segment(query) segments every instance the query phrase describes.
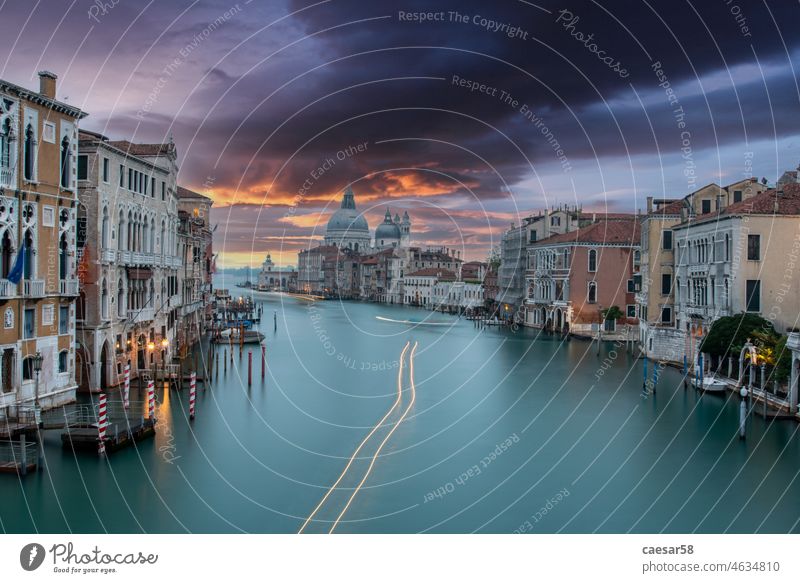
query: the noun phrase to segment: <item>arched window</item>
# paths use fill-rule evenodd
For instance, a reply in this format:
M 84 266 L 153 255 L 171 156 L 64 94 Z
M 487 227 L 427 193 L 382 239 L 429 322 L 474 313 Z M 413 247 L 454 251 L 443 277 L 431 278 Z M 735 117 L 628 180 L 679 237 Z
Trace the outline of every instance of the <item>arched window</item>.
M 68 245 L 66 233 L 63 233 L 60 239 L 59 248 L 59 279 L 65 280 L 69 278 L 69 260 L 68 262 L 69 254 L 69 245 Z
M 59 352 L 58 359 L 58 373 L 64 373 L 68 372 L 68 350 L 63 350 Z
M 12 258 L 13 252 L 11 239 L 7 228 L 3 233 L 2 240 L 0 243 L 0 276 L 4 279 L 8 277 L 12 264 Z
M 127 242 L 126 246 L 126 250 L 132 251 L 134 250 L 133 245 L 133 217 L 131 212 L 129 210 L 127 217 L 127 234 L 126 238 Z
M 22 365 L 22 375 L 23 381 L 27 381 L 35 379 L 35 372 L 33 362 L 33 358 L 30 356 L 23 358 Z
M 149 253 L 155 253 L 156 249 L 155 248 L 155 222 L 154 218 L 151 218 L 150 226 Z
M 594 281 L 590 281 L 588 284 L 588 290 L 587 299 L 588 303 L 597 303 L 597 283 Z
M 730 238 L 728 234 L 726 234 L 725 237 L 725 260 L 728 261 L 730 260 L 730 255 L 729 248 Z
M 161 224 L 160 237 L 159 242 L 160 248 L 160 252 L 165 255 L 167 249 L 165 235 L 166 237 L 165 224 L 162 218 Z
M 24 251 L 23 266 L 23 277 L 29 280 L 33 278 L 35 273 L 34 264 L 34 242 L 31 229 L 26 229 L 23 236 Z
M 61 143 L 61 186 L 64 188 L 68 188 L 71 186 L 70 182 L 71 152 L 69 139 L 66 136 Z
M 11 126 L 10 119 L 6 118 L 0 130 L 0 166 L 8 170 L 11 166 Z
M 29 124 L 26 128 L 24 146 L 24 178 L 29 181 L 34 180 L 35 145 L 35 141 L 33 127 Z
M 118 235 L 118 250 L 124 250 L 127 241 L 126 228 L 126 223 L 124 211 L 120 210 L 119 216 Z
M 108 248 L 109 244 L 109 221 L 108 208 L 104 206 L 103 211 L 101 227 L 101 244 L 103 248 Z
M 125 291 L 122 278 L 118 279 L 117 296 L 117 313 L 119 317 L 125 317 Z
M 588 272 L 596 272 L 597 268 L 597 251 L 594 249 L 590 249 L 588 255 Z
M 107 281 L 104 277 L 101 284 L 101 319 L 108 319 L 108 303 L 109 299 Z

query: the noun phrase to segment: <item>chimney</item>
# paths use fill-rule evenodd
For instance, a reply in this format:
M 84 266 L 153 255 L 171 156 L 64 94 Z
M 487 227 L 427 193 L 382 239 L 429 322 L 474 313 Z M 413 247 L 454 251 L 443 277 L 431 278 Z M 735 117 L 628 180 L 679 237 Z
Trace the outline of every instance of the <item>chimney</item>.
M 57 75 L 49 71 L 43 70 L 38 73 L 40 82 L 40 88 L 39 92 L 44 96 L 51 99 L 55 99 L 56 95 L 56 83 Z
M 653 200 L 654 200 L 652 196 L 648 196 L 647 199 L 647 213 L 650 214 L 653 210 Z
M 722 208 L 722 201 L 723 197 L 721 193 L 716 194 L 716 210 L 721 212 Z

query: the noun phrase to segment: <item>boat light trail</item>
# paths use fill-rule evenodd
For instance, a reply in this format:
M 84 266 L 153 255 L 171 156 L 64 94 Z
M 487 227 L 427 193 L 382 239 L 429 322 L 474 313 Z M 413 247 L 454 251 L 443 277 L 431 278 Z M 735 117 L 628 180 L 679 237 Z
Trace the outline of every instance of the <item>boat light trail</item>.
M 328 490 L 315 508 L 309 515 L 299 530 L 298 534 L 302 533 L 306 527 L 336 488 L 345 476 L 360 451 L 373 434 L 383 425 L 386 420 L 397 407 L 400 403 L 402 394 L 402 373 L 404 365 L 405 355 L 411 342 L 407 342 L 401 353 L 398 374 L 398 394 L 394 404 L 361 442 L 351 456 L 348 462 L 336 481 Z
M 394 432 L 401 424 L 413 406 L 415 401 L 414 364 L 414 356 L 418 343 L 415 342 L 409 360 L 409 378 L 411 389 L 411 400 L 400 418 L 380 444 L 372 457 L 366 473 L 351 495 L 344 507 L 329 531 L 329 534 L 333 532 L 355 497 L 369 476 L 377 458 L 384 446 L 391 437 Z M 401 376 L 398 377 L 398 387 L 401 391 Z

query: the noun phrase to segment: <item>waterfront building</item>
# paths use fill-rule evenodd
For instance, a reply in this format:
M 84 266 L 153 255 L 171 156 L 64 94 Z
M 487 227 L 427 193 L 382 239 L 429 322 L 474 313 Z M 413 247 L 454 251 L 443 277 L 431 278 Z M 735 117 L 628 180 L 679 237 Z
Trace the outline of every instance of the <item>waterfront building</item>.
M 788 183 L 779 188 L 767 190 L 728 206 L 717 212 L 685 216 L 683 221 L 673 228 L 677 251 L 675 281 L 676 327 L 683 332 L 687 342 L 685 352 L 688 359 L 694 361 L 698 339 L 706 333 L 716 318 L 745 312 L 757 314 L 772 322 L 777 332 L 784 334 L 795 329 L 800 308 L 800 294 L 797 288 L 796 268 L 800 236 L 800 184 Z
M 360 281 L 358 272 L 359 254 L 349 247 L 340 247 L 332 245 L 322 245 L 299 252 L 298 257 L 297 289 L 304 293 L 331 297 L 346 298 L 357 297 L 360 293 Z
M 297 281 L 297 271 L 292 268 L 282 268 L 275 266 L 270 253 L 268 253 L 259 272 L 257 282 L 257 289 L 265 291 L 292 291 L 296 289 Z
M 413 306 L 417 306 L 432 309 L 438 309 L 440 304 L 436 301 L 437 299 L 434 290 L 435 286 L 441 282 L 456 282 L 456 275 L 453 271 L 443 268 L 427 267 L 408 274 L 404 279 L 404 303 Z
M 470 283 L 482 283 L 486 276 L 488 266 L 486 263 L 477 261 L 469 261 L 471 262 L 466 262 L 461 266 L 460 279 L 465 282 Z
M 712 183 L 678 200 L 647 198 L 647 212 L 641 219 L 641 277 L 636 279 L 635 285 L 639 322 L 639 342 L 646 355 L 656 359 L 677 362 L 681 362 L 684 354 L 685 333 L 677 324 L 674 296 L 675 263 L 674 258 L 675 241 L 674 228 L 687 218 L 708 215 L 732 204 L 747 200 L 764 191 L 767 187 L 750 177 L 724 187 Z
M 81 130 L 79 161 L 79 215 L 85 235 L 77 246 L 82 268 L 77 334 L 78 380 L 82 389 L 89 391 L 103 390 L 122 381 L 124 365 L 130 365 L 132 378 L 148 373 L 154 366 L 163 366 L 170 361 L 175 343 L 175 317 L 181 300 L 178 290 L 178 270 L 181 262 L 177 249 L 178 209 L 176 195 L 177 164 L 174 144 L 134 144 L 127 141 L 112 141 L 100 134 Z
M 600 218 L 612 220 L 623 219 L 629 219 L 633 215 L 625 214 L 585 213 L 577 206 L 563 206 L 541 212 L 537 215 L 526 218 L 524 222 L 525 230 L 526 249 L 524 269 L 524 287 L 522 291 L 523 297 L 518 311 L 520 320 L 525 326 L 536 327 L 542 327 L 538 322 L 539 314 L 528 296 L 527 291 L 535 282 L 534 257 L 537 251 L 535 246 L 537 242 L 555 235 L 571 232 L 595 222 Z
M 483 287 L 481 283 L 468 282 L 451 279 L 448 275 L 437 278 L 432 294 L 432 309 L 444 312 L 459 313 L 483 308 L 484 304 Z
M 0 329 L 0 417 L 21 406 L 47 408 L 73 401 L 76 393 L 75 338 L 76 300 L 79 293 L 78 270 L 75 252 L 78 238 L 85 236 L 77 230 L 78 155 L 78 125 L 87 113 L 56 99 L 56 74 L 43 71 L 39 73 L 39 92 L 0 79 L 0 300 L 3 325 Z
M 356 252 L 368 250 L 371 243 L 371 237 L 369 227 L 365 217 L 357 210 L 354 193 L 351 187 L 347 187 L 344 192 L 340 207 L 330 218 L 327 224 L 324 239 L 325 246 L 332 246 L 348 248 Z
M 600 220 L 575 231 L 552 236 L 533 244 L 533 277 L 527 291 L 527 299 L 532 313 L 532 325 L 575 334 L 589 336 L 601 320 L 601 310 L 616 305 L 631 323 L 636 321 L 632 280 L 639 267 L 637 261 L 640 238 L 638 219 Z M 607 336 L 627 334 L 627 330 L 617 330 L 616 320 L 605 321 L 603 333 Z
M 211 199 L 198 193 L 182 187 L 177 187 L 178 213 L 178 244 L 177 249 L 180 262 L 178 273 L 178 287 L 180 296 L 180 307 L 173 311 L 172 317 L 178 319 L 177 344 L 175 354 L 183 358 L 202 337 L 213 319 L 211 298 L 212 292 L 213 259 L 212 230 L 210 225 Z

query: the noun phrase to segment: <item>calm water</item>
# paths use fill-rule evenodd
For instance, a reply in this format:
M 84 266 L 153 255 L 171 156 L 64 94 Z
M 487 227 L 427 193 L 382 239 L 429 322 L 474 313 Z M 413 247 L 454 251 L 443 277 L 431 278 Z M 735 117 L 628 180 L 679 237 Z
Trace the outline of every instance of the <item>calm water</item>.
M 472 322 L 412 309 L 360 303 L 306 302 L 272 295 L 263 300 L 268 352 L 268 378 L 261 382 L 259 354 L 254 354 L 254 383 L 246 387 L 247 348 L 211 385 L 198 391 L 197 419 L 188 423 L 188 392 L 159 392 L 157 436 L 107 458 L 61 450 L 59 432 L 47 433 L 46 470 L 22 479 L 0 474 L 0 519 L 5 532 L 296 532 L 345 467 L 357 446 L 394 404 L 397 394 L 398 360 L 407 341 L 419 343 L 414 360 L 416 402 L 377 457 L 370 474 L 337 525 L 336 532 L 628 532 L 797 532 L 800 507 L 798 424 L 752 418 L 744 444 L 737 437 L 737 399 L 684 390 L 677 370 L 662 371 L 655 396 L 641 393 L 642 365 L 621 349 L 599 383 L 595 379 L 605 359 L 613 359 L 613 345 L 607 344 L 598 358 L 595 347 L 581 341 L 564 342 L 526 330 L 475 329 Z M 389 427 L 382 427 L 371 438 L 307 531 L 327 531 L 366 471 Z M 407 355 L 401 404 L 389 421 L 396 421 L 411 397 Z M 398 320 L 427 318 L 444 326 L 412 325 L 378 320 L 376 315 Z M 278 330 L 273 330 L 273 310 L 278 312 Z

